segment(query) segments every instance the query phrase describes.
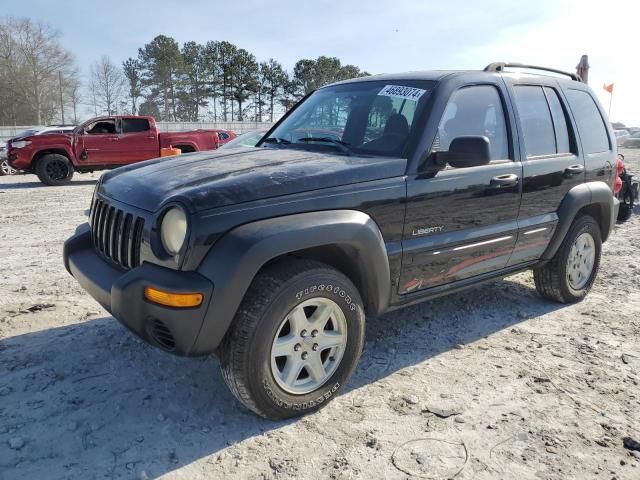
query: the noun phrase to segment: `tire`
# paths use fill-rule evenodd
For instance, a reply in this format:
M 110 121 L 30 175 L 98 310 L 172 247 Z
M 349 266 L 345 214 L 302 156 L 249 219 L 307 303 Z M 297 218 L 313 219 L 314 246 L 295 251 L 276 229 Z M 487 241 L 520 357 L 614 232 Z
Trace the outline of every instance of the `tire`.
M 68 184 L 72 179 L 74 172 L 73 166 L 67 157 L 59 154 L 47 154 L 37 161 L 35 171 L 41 182 L 50 186 L 59 186 Z
M 259 415 L 273 420 L 300 416 L 317 410 L 327 404 L 348 380 L 357 366 L 364 342 L 365 320 L 363 305 L 358 291 L 347 277 L 327 265 L 313 261 L 292 259 L 269 266 L 255 277 L 218 351 L 223 378 L 235 397 L 248 408 Z M 330 311 L 329 319 L 320 333 L 311 326 L 319 319 L 312 315 L 321 308 Z M 336 342 L 341 335 L 346 345 L 323 349 L 322 342 Z M 272 356 L 273 349 L 277 348 L 276 339 L 287 356 Z M 293 380 L 287 383 L 286 374 L 291 369 Z M 318 369 L 318 358 L 322 367 Z
M 627 221 L 631 216 L 633 212 L 633 207 L 627 204 L 621 203 L 619 209 L 618 213 L 617 220 L 619 223 L 623 223 Z
M 600 228 L 596 221 L 590 216 L 585 215 L 576 218 L 559 249 L 551 260 L 540 268 L 534 269 L 534 279 L 536 288 L 540 295 L 547 299 L 562 303 L 572 303 L 582 300 L 590 290 L 596 278 L 600 262 L 602 244 Z M 581 244 L 586 247 L 581 253 Z M 572 249 L 576 243 L 576 250 Z M 590 243 L 588 247 L 585 242 Z M 587 268 L 590 263 L 591 268 Z

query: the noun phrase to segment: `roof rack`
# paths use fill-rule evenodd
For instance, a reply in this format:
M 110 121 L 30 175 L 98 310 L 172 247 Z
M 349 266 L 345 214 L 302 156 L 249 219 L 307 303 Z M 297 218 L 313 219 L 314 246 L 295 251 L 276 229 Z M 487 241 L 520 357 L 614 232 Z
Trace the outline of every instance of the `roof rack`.
M 518 63 L 498 62 L 494 62 L 485 67 L 483 71 L 490 72 L 503 72 L 505 68 L 521 68 L 535 70 L 540 70 L 554 73 L 567 76 L 575 81 L 582 82 L 582 80 L 577 74 L 551 68 L 524 64 Z

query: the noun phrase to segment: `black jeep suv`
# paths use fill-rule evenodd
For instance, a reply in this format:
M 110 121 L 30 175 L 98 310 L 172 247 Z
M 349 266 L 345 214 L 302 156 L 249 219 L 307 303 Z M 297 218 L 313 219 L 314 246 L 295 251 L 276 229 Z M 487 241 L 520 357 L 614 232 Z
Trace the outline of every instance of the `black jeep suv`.
M 536 287 L 542 296 L 561 303 L 582 300 L 596 280 L 602 244 L 611 233 L 619 205 L 612 193 L 616 169 L 615 136 L 592 91 L 573 74 L 566 79 L 544 73 L 547 69 L 493 63 L 483 71 L 439 71 L 372 76 L 329 85 L 310 93 L 280 120 L 255 147 L 191 154 L 149 161 L 107 172 L 95 188 L 89 222 L 64 244 L 64 266 L 98 302 L 138 336 L 163 349 L 181 355 L 218 354 L 225 382 L 240 401 L 256 413 L 273 419 L 293 416 L 322 408 L 346 382 L 356 367 L 363 346 L 365 318 L 527 269 L 533 269 Z

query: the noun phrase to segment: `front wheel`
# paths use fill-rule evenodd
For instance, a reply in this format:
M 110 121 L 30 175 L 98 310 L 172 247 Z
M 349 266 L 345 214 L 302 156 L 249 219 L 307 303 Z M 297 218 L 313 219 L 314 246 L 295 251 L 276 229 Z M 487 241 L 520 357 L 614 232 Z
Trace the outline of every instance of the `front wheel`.
M 67 184 L 71 181 L 74 173 L 74 169 L 73 166 L 68 158 L 59 154 L 47 154 L 37 161 L 35 171 L 41 182 L 50 186 L 59 186 Z
M 282 419 L 305 414 L 319 409 L 335 396 L 354 371 L 362 350 L 365 326 L 363 305 L 358 291 L 347 277 L 330 267 L 318 262 L 292 259 L 269 267 L 257 275 L 249 289 L 221 346 L 219 354 L 223 376 L 232 393 L 247 407 L 263 417 L 274 419 Z
M 589 215 L 576 218 L 559 249 L 551 260 L 543 266 L 534 270 L 534 279 L 537 291 L 544 297 L 562 303 L 569 303 L 581 300 L 585 297 L 591 288 L 597 275 L 600 261 L 602 243 L 600 229 L 596 221 Z

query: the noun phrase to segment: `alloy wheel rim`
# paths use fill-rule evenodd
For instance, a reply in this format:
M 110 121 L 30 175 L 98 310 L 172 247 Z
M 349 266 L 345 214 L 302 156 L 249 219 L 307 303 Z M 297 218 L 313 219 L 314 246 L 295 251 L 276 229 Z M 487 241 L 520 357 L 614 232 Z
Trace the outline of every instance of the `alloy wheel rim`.
M 1 162 L 0 166 L 1 170 L 4 175 L 14 175 L 17 171 L 14 169 L 9 165 L 7 160 L 5 160 Z
M 55 161 L 49 162 L 46 166 L 46 170 L 49 177 L 53 180 L 62 180 L 66 178 L 68 174 L 68 167 L 61 161 Z
M 332 300 L 324 297 L 317 297 L 305 301 L 293 308 L 285 317 L 279 326 L 273 341 L 271 351 L 271 370 L 276 383 L 284 390 L 292 394 L 301 395 L 309 393 L 323 386 L 335 372 L 344 356 L 347 340 L 347 324 L 345 315 L 341 308 Z
M 590 280 L 595 262 L 595 243 L 591 234 L 586 232 L 579 235 L 574 241 L 569 253 L 567 265 L 567 279 L 571 288 L 575 290 L 580 290 L 586 286 Z

